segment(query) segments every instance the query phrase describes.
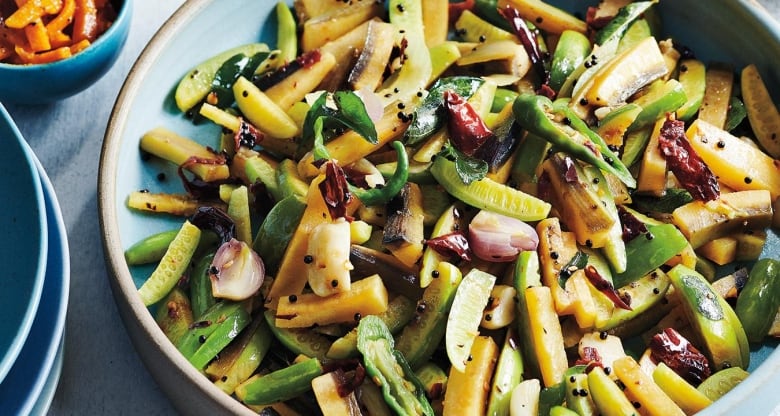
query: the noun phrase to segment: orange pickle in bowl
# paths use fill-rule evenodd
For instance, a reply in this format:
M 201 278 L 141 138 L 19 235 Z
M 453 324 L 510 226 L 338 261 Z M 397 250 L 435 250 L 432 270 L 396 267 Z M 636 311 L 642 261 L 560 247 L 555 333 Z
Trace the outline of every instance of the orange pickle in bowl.
M 88 47 L 111 26 L 117 15 L 114 5 L 108 0 L 1 0 L 0 5 L 0 19 L 3 23 L 0 27 L 0 62 L 20 65 L 49 63 L 66 59 Z

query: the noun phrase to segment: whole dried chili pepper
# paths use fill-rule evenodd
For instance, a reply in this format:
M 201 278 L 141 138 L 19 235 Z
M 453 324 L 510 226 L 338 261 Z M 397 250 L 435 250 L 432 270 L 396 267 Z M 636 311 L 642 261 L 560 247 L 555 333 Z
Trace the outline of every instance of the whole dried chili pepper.
M 448 129 L 450 136 L 450 140 L 454 147 L 468 156 L 473 156 L 480 147 L 490 138 L 494 136 L 493 132 L 486 126 L 484 122 L 467 100 L 452 91 L 448 90 L 443 93 L 444 104 L 449 116 L 448 119 Z
M 660 131 L 659 146 L 666 159 L 668 168 L 680 182 L 683 187 L 691 194 L 694 199 L 705 201 L 710 201 L 718 199 L 720 194 L 719 185 L 716 177 L 691 146 L 686 137 L 684 122 L 667 118 Z

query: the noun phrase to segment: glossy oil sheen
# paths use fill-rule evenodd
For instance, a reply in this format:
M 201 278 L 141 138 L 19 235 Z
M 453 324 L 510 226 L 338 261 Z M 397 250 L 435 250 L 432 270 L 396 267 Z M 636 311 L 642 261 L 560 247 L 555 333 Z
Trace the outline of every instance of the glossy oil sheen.
M 161 125 L 210 145 L 216 145 L 217 127 L 194 126 L 178 112 L 173 101 L 173 92 L 180 78 L 194 65 L 230 47 L 261 40 L 275 45 L 274 0 L 194 0 L 186 3 L 161 30 L 135 65 L 121 93 L 107 131 L 101 162 L 99 186 L 100 211 L 108 264 L 113 273 L 111 283 L 121 313 L 135 345 L 150 371 L 178 409 L 187 414 L 207 414 L 217 412 L 251 413 L 222 393 L 190 366 L 167 340 L 137 296 L 137 289 L 149 274 L 152 268 L 128 268 L 123 257 L 123 250 L 139 240 L 155 232 L 179 228 L 179 220 L 130 212 L 125 203 L 128 193 L 135 190 L 180 191 L 180 186 L 174 181 L 159 182 L 155 177 L 162 171 L 170 178 L 175 176 L 175 168 L 160 162 L 142 162 L 137 141 L 146 130 Z M 666 33 L 690 47 L 703 62 L 727 61 L 739 68 L 754 62 L 766 78 L 771 90 L 780 101 L 780 80 L 770 69 L 780 64 L 780 28 L 769 16 L 747 0 L 666 0 L 659 3 Z M 748 380 L 702 413 L 708 415 L 745 413 L 768 414 L 779 400 L 772 388 L 780 379 L 780 355 L 773 353 L 775 345 L 766 345 L 753 351 L 751 370 L 755 370 Z M 772 231 L 763 256 L 780 256 L 777 233 Z M 583 16 L 587 2 L 581 0 L 551 1 L 566 7 L 578 7 Z M 758 391 L 760 396 L 748 396 L 749 391 Z

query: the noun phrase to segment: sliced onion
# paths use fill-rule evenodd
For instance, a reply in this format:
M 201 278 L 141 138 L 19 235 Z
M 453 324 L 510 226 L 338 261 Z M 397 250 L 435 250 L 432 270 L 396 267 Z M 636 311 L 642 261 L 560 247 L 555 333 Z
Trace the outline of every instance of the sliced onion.
M 384 116 L 384 106 L 379 96 L 369 88 L 363 88 L 355 92 L 362 100 L 366 109 L 366 111 L 372 121 L 376 123 Z
M 233 300 L 244 300 L 254 295 L 260 288 L 263 282 L 265 274 L 264 263 L 258 254 L 244 242 L 232 239 L 220 246 L 215 255 L 209 272 L 213 295 L 218 298 L 223 298 Z
M 485 261 L 498 262 L 509 262 L 515 260 L 519 253 L 523 251 L 536 250 L 539 239 L 534 228 L 522 221 L 506 216 L 483 210 L 474 217 L 469 226 L 469 233 L 468 238 L 470 247 L 476 256 Z

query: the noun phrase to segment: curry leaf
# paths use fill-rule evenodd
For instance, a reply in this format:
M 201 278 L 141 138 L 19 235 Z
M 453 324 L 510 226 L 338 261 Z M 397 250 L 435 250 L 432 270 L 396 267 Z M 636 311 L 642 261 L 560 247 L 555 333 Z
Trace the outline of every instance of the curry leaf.
M 357 95 L 350 91 L 338 91 L 332 95 L 336 108 L 328 107 L 328 94 L 323 93 L 314 101 L 305 118 L 302 130 L 302 138 L 299 146 L 303 148 L 312 147 L 315 160 L 329 159 L 330 157 L 324 143 L 325 139 L 323 133 L 327 124 L 335 124 L 353 130 L 369 142 L 377 145 L 378 139 L 376 129 L 366 110 L 363 102 Z
M 473 157 L 471 157 L 458 150 L 448 142 L 437 156 L 438 157 L 446 157 L 451 160 L 455 160 L 455 168 L 462 182 L 467 185 L 474 181 L 482 180 L 486 175 L 488 171 L 488 164 L 483 160 Z

